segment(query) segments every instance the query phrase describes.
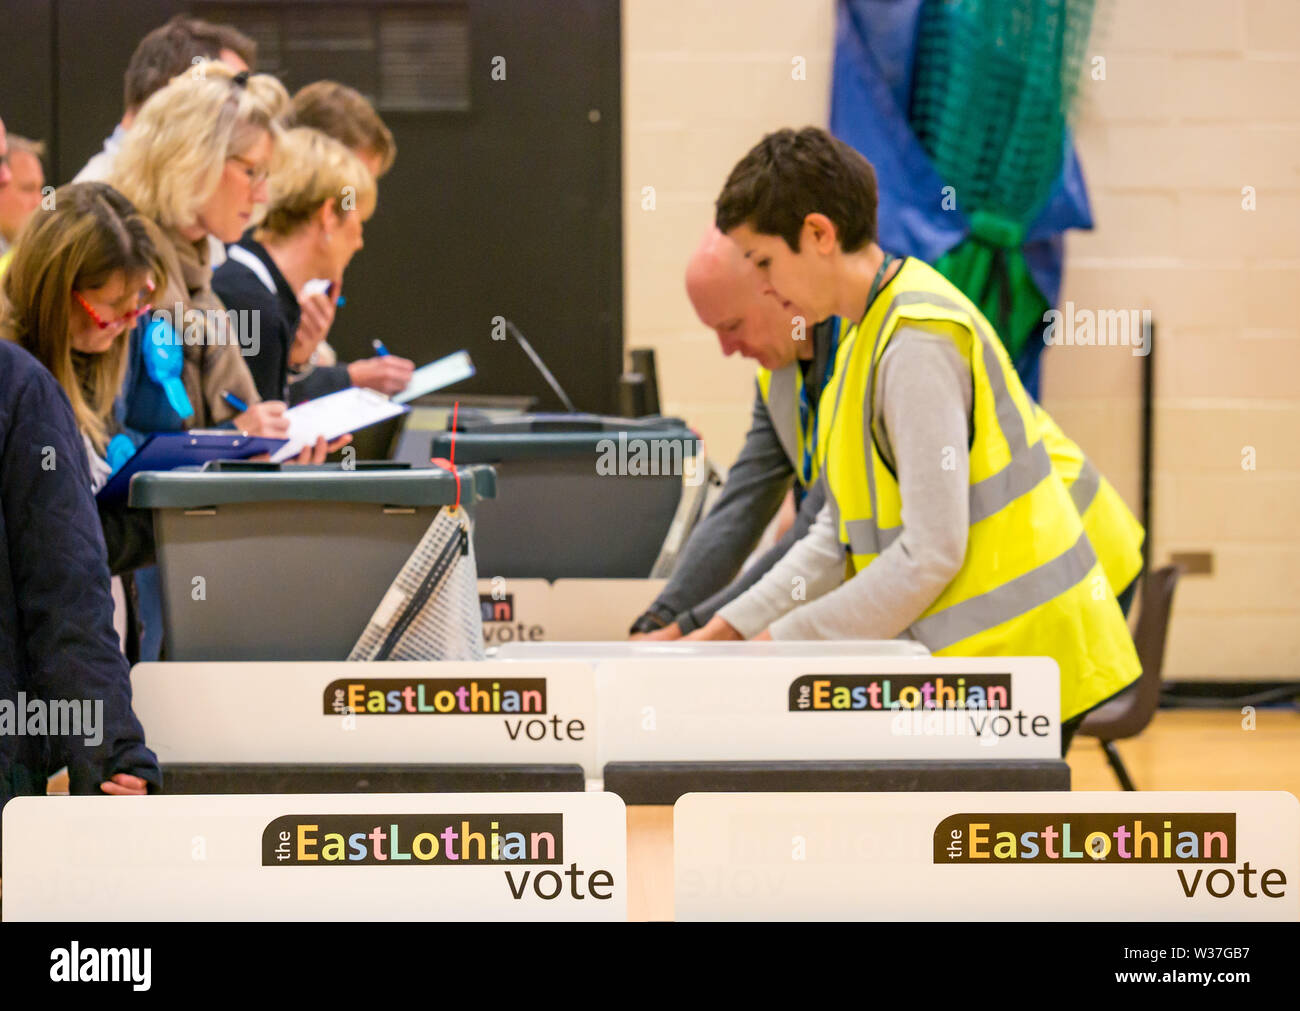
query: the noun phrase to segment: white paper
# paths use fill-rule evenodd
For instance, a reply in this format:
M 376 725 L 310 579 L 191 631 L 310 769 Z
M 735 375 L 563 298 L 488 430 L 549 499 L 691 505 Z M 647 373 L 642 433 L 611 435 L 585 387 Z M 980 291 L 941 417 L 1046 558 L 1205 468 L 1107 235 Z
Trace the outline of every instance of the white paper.
M 369 388 L 353 387 L 299 405 L 288 410 L 285 416 L 290 420 L 289 442 L 271 457 L 274 463 L 294 457 L 305 447 L 314 445 L 319 436 L 323 436 L 329 441 L 394 416 L 404 413 L 407 409 L 391 401 L 383 395 Z
M 405 403 L 471 377 L 476 373 L 468 352 L 461 350 L 425 365 L 415 370 L 407 387 L 392 398 L 395 403 Z

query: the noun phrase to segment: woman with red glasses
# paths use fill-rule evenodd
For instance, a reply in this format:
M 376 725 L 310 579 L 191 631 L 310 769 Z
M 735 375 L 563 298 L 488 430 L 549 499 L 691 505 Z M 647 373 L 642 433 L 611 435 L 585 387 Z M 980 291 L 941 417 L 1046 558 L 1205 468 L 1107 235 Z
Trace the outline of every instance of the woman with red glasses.
M 140 513 L 133 540 L 126 536 L 129 509 L 98 517 L 91 489 L 107 470 L 101 458 L 113 429 L 113 406 L 125 366 L 125 337 L 157 272 L 157 250 L 152 228 L 123 197 L 102 184 L 90 183 L 58 190 L 54 210 L 38 210 L 24 227 L 3 282 L 0 319 L 0 701 L 26 708 L 59 700 L 99 708 L 98 730 L 87 736 L 62 733 L 0 736 L 0 807 L 14 795 L 44 793 L 47 778 L 66 765 L 72 793 L 142 794 L 162 784 L 157 762 L 132 711 L 128 668 L 115 636 L 105 542 L 108 532 L 117 567 L 144 560 L 152 550 L 148 513 Z
M 53 210 L 38 209 L 26 225 L 3 283 L 4 298 L 0 303 L 0 336 L 23 346 L 54 376 L 67 398 L 83 442 L 90 473 L 91 491 L 98 491 L 111 473 L 106 458 L 109 442 L 118 431 L 114 410 L 127 367 L 127 336 L 139 317 L 148 312 L 161 262 L 157 229 L 120 194 L 104 183 L 71 184 L 55 192 Z M 101 512 L 111 571 L 117 574 L 151 562 L 153 551 L 150 513 L 125 508 Z

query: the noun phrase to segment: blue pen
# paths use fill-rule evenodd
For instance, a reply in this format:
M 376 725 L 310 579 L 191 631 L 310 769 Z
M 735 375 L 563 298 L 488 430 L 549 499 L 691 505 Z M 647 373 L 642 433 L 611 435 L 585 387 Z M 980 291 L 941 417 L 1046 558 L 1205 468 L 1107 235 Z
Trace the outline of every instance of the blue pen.
M 246 413 L 249 409 L 248 405 L 241 399 L 228 391 L 223 391 L 221 395 L 224 400 L 239 413 Z
M 382 341 L 378 339 L 374 339 L 372 342 L 372 346 L 377 356 L 388 356 L 390 353 Z

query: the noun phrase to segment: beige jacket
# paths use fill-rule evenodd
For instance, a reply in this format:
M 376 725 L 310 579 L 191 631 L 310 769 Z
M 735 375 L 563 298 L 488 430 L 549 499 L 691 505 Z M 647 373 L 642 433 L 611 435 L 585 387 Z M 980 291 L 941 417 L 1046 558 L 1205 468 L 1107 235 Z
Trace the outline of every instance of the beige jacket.
M 223 392 L 228 391 L 250 406 L 261 400 L 233 329 L 215 315 L 226 311 L 211 287 L 211 271 L 207 238 L 193 243 L 171 229 L 162 229 L 167 245 L 161 252 L 165 262 L 167 281 L 163 291 L 154 295 L 154 310 L 173 313 L 171 322 L 177 336 L 185 342 L 182 379 L 196 414 L 186 421 L 186 428 L 204 428 L 222 424 L 240 413 L 222 398 Z M 189 310 L 199 310 L 205 314 L 202 323 Z

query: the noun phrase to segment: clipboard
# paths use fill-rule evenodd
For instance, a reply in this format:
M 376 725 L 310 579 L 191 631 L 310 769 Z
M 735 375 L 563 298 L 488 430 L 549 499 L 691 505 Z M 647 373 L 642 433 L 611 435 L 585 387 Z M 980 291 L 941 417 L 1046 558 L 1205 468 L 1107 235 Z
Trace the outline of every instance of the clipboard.
M 415 370 L 407 387 L 390 398 L 395 403 L 404 404 L 421 397 L 474 376 L 476 371 L 467 351 L 460 350 L 421 367 Z
M 264 453 L 271 454 L 283 447 L 289 440 L 247 436 L 236 431 L 212 430 L 193 430 L 188 432 L 158 433 L 150 436 L 97 493 L 96 500 L 100 505 L 113 505 L 125 500 L 134 474 L 146 471 L 167 471 L 182 467 L 199 467 L 211 460 L 238 460 Z

